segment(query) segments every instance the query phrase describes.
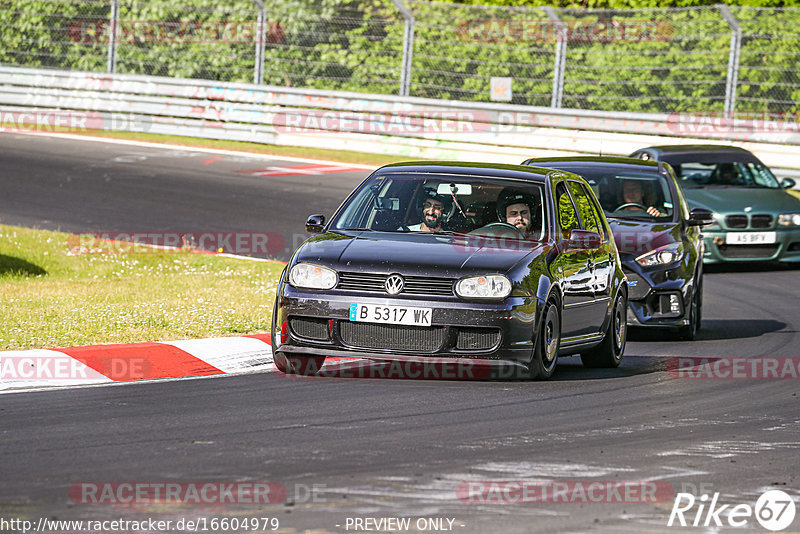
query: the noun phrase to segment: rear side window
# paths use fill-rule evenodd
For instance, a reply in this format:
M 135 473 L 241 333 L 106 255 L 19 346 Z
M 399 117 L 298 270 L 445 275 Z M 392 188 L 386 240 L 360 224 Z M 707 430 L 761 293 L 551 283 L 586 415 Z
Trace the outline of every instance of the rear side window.
M 591 231 L 597 232 L 600 236 L 604 238 L 604 234 L 600 218 L 594 204 L 581 183 L 571 181 L 568 182 L 570 190 L 577 205 L 579 215 L 585 229 Z
M 559 182 L 556 187 L 556 204 L 558 212 L 559 225 L 561 228 L 562 238 L 568 239 L 572 230 L 580 228 L 579 220 L 574 206 L 568 193 L 564 182 Z

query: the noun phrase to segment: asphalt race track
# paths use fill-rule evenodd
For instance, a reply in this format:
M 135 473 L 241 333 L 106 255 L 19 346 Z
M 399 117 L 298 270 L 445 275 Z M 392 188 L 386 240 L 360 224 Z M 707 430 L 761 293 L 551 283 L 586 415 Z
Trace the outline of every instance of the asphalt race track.
M 0 517 L 112 520 L 117 519 L 277 518 L 284 532 L 365 532 L 368 518 L 411 517 L 411 530 L 472 532 L 688 532 L 765 531 L 751 515 L 742 529 L 729 527 L 727 513 L 734 504 L 753 504 L 765 490 L 782 489 L 800 505 L 800 379 L 688 379 L 666 371 L 671 359 L 680 357 L 741 358 L 746 369 L 772 358 L 800 357 L 800 270 L 768 267 L 707 269 L 705 281 L 704 323 L 697 342 L 681 342 L 637 333 L 627 346 L 622 366 L 614 371 L 584 369 L 577 358 L 565 358 L 550 382 L 491 382 L 338 378 L 289 378 L 273 373 L 0 395 Z M 217 160 L 204 153 L 6 134 L 0 137 L 0 219 L 4 223 L 70 231 L 271 231 L 295 239 L 309 213 L 330 213 L 367 171 L 301 176 L 252 176 L 235 170 L 300 165 L 295 161 L 268 161 L 225 156 Z M 271 504 L 86 504 L 73 496 L 80 483 L 205 482 L 274 482 L 286 487 L 287 497 Z M 467 483 L 544 481 L 567 483 L 571 502 L 470 502 L 459 490 Z M 718 504 L 731 504 L 720 516 L 723 527 L 705 526 L 703 512 L 696 527 L 666 526 L 678 492 L 718 497 Z M 634 495 L 625 503 L 611 494 L 587 501 L 571 490 L 593 482 L 657 483 L 667 497 L 643 502 Z M 684 515 L 690 526 L 699 510 L 697 505 Z M 800 513 L 786 531 L 800 531 Z

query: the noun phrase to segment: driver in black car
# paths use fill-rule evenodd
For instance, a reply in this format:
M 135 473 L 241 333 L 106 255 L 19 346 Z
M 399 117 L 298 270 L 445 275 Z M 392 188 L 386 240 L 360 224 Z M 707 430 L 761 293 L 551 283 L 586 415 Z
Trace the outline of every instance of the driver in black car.
M 503 190 L 498 197 L 497 205 L 498 215 L 501 222 L 507 223 L 517 228 L 525 238 L 529 238 L 533 230 L 533 216 L 534 202 L 526 195 L 520 192 L 511 190 Z
M 662 217 L 666 215 L 653 206 L 646 206 L 647 202 L 645 199 L 645 194 L 640 180 L 625 180 L 622 189 L 623 202 L 616 210 L 640 210 L 644 209 L 648 214 L 654 217 Z

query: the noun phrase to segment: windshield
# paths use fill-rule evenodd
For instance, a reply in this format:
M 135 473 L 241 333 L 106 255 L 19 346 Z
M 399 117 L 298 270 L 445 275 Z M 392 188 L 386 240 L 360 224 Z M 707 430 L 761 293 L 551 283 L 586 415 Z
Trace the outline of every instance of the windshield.
M 706 163 L 698 161 L 672 165 L 683 188 L 694 188 L 710 186 L 731 187 L 749 187 L 780 188 L 779 182 L 769 169 L 761 163 L 755 162 L 738 162 Z
M 356 230 L 409 233 L 451 233 L 481 235 L 505 234 L 522 239 L 543 240 L 546 233 L 546 209 L 541 185 L 482 176 L 387 173 L 371 177 L 346 204 L 332 222 L 331 230 Z

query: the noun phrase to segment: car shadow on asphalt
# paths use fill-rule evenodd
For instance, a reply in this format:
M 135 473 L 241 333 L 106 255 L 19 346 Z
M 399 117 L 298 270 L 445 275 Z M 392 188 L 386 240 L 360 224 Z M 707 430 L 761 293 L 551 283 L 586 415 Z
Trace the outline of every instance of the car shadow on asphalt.
M 624 378 L 663 371 L 666 369 L 668 357 L 646 357 L 625 355 L 619 368 L 588 368 L 583 365 L 579 356 L 559 358 L 558 366 L 550 381 L 604 380 L 619 378 Z
M 769 333 L 778 331 L 787 327 L 787 323 L 779 321 L 766 319 L 753 319 L 745 321 L 738 319 L 703 319 L 701 328 L 697 333 L 695 341 L 710 341 L 734 339 L 754 338 Z M 676 334 L 668 329 L 650 329 L 631 327 L 628 333 L 628 341 L 649 341 L 686 343 L 690 345 L 690 341 L 681 341 L 677 338 Z
M 39 276 L 48 274 L 46 270 L 36 265 L 25 260 L 17 257 L 0 254 L 0 276 L 9 274 L 13 276 Z

